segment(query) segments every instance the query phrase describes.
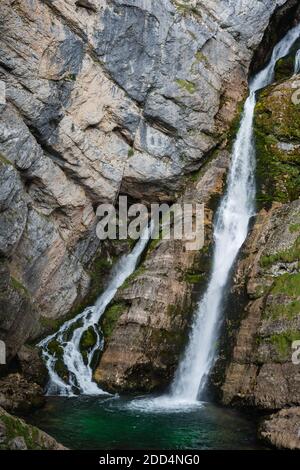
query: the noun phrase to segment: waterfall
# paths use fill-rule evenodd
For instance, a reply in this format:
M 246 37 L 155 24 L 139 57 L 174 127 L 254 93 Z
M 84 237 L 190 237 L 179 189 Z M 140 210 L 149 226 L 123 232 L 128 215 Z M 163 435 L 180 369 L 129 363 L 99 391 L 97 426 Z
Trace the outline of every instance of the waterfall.
M 300 35 L 300 24 L 294 28 L 275 46 L 270 62 L 262 71 L 258 73 L 250 83 L 249 95 L 245 103 L 242 117 L 234 145 L 232 155 L 231 167 L 229 171 L 227 190 L 221 202 L 217 215 L 214 227 L 214 250 L 212 270 L 207 290 L 198 304 L 194 322 L 187 347 L 172 384 L 169 399 L 176 401 L 191 403 L 200 398 L 215 359 L 225 288 L 238 253 L 247 236 L 250 218 L 255 214 L 255 155 L 253 123 L 257 91 L 272 83 L 274 79 L 274 70 L 277 60 L 287 55 L 291 47 Z
M 300 50 L 298 50 L 295 57 L 295 61 L 294 72 L 295 75 L 299 73 L 300 73 Z
M 98 326 L 99 321 L 106 308 L 115 296 L 117 290 L 134 271 L 141 256 L 150 238 L 152 229 L 152 224 L 144 230 L 131 253 L 123 256 L 119 261 L 113 270 L 110 281 L 106 289 L 96 302 L 94 306 L 89 307 L 72 319 L 64 323 L 58 331 L 41 341 L 39 345 L 42 349 L 42 355 L 49 373 L 49 381 L 47 393 L 50 395 L 54 394 L 72 396 L 75 390 L 82 394 L 93 395 L 104 394 L 105 392 L 99 388 L 92 378 L 93 373 L 91 364 L 95 353 L 103 348 L 103 336 L 99 333 Z M 63 380 L 58 374 L 55 369 L 58 357 L 50 351 L 49 346 L 52 341 L 55 341 L 61 351 L 61 358 L 67 371 L 69 376 L 68 381 Z M 91 327 L 97 340 L 89 352 L 85 361 L 80 350 L 80 342 L 83 335 Z

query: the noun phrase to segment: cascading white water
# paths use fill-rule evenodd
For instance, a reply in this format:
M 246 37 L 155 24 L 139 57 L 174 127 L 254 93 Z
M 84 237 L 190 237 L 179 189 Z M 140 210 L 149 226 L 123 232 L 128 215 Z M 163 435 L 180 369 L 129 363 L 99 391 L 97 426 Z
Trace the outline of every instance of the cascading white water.
M 214 239 L 215 243 L 212 272 L 207 290 L 198 305 L 196 315 L 186 351 L 177 371 L 171 390 L 169 399 L 174 401 L 192 403 L 201 397 L 209 373 L 213 365 L 215 357 L 224 292 L 230 273 L 239 251 L 246 238 L 250 219 L 254 215 L 255 205 L 255 182 L 254 178 L 255 162 L 255 156 L 253 126 L 254 111 L 256 102 L 256 92 L 274 81 L 274 70 L 277 60 L 287 55 L 291 47 L 300 35 L 300 24 L 290 31 L 275 47 L 270 61 L 266 68 L 257 74 L 250 84 L 250 93 L 245 103 L 243 115 L 233 148 L 231 167 L 229 173 L 227 191 L 221 203 L 214 228 Z
M 115 267 L 111 276 L 111 280 L 103 293 L 98 299 L 95 305 L 87 308 L 81 313 L 71 320 L 64 323 L 59 331 L 49 336 L 40 342 L 39 345 L 42 349 L 42 354 L 49 373 L 48 395 L 54 394 L 72 396 L 75 390 L 82 394 L 93 395 L 104 394 L 105 392 L 99 388 L 92 378 L 93 371 L 91 365 L 92 359 L 96 351 L 102 349 L 102 337 L 99 333 L 98 328 L 99 321 L 106 308 L 115 296 L 117 290 L 134 271 L 141 256 L 150 238 L 152 228 L 152 224 L 144 230 L 144 231 L 131 253 L 122 257 Z M 61 359 L 69 373 L 69 379 L 67 384 L 56 372 L 55 367 L 58 358 L 48 349 L 49 343 L 55 340 L 62 351 L 62 355 Z M 82 336 L 89 328 L 93 328 L 96 338 L 96 343 L 89 353 L 85 361 L 80 350 L 80 343 Z
M 300 73 L 300 50 L 298 50 L 295 57 L 295 61 L 294 72 L 295 75 L 299 73 Z

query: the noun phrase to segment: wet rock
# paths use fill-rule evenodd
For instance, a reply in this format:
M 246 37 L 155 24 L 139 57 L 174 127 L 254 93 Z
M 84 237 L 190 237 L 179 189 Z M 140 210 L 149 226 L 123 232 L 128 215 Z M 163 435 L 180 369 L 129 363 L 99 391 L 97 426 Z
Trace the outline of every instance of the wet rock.
M 6 449 L 14 450 L 65 450 L 67 449 L 50 436 L 44 432 L 33 426 L 26 424 L 24 420 L 13 416 L 8 413 L 2 408 L 0 406 L 0 450 L 8 450 Z
M 28 450 L 24 437 L 20 436 L 17 436 L 9 441 L 8 444 L 8 448 L 11 450 Z
M 29 381 L 29 382 L 33 382 L 43 387 L 46 385 L 48 375 L 47 374 L 47 370 L 38 350 L 35 348 L 23 345 L 18 352 L 17 357 L 21 372 L 25 379 Z
M 280 449 L 300 450 L 300 408 L 293 407 L 291 408 L 286 408 L 264 420 L 259 429 L 259 436 L 269 444 Z
M 15 413 L 26 413 L 34 409 L 43 405 L 45 401 L 43 390 L 39 385 L 26 379 L 18 373 L 14 373 L 0 379 L 0 405 L 6 410 Z

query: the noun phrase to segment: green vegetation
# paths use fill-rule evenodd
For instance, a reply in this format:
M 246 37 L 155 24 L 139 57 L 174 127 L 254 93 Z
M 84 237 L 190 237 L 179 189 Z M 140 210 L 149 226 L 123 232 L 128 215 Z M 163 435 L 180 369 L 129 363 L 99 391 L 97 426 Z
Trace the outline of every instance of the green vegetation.
M 186 0 L 176 1 L 178 0 L 173 0 L 174 6 L 175 4 L 176 9 L 182 16 L 186 16 L 192 14 L 201 17 L 201 14 L 199 10 L 194 6 L 187 3 Z
M 0 152 L 0 162 L 7 165 L 12 165 L 12 163 L 5 157 Z
M 176 79 L 176 82 L 179 87 L 184 90 L 191 94 L 194 94 L 196 91 L 196 86 L 193 82 L 186 80 L 180 79 Z
M 300 47 L 300 40 L 297 40 L 296 42 L 290 50 L 288 55 L 278 60 L 275 67 L 275 80 L 276 82 L 284 80 L 286 80 L 292 76 L 294 72 L 295 56 Z
M 28 298 L 30 298 L 30 295 L 26 287 L 19 281 L 15 278 L 11 276 L 11 284 L 14 289 L 18 291 L 23 295 L 24 295 Z
M 80 350 L 88 350 L 92 348 L 95 344 L 97 340 L 97 337 L 93 327 L 91 326 L 83 333 L 80 342 Z
M 1 441 L 0 444 L 0 449 L 6 449 L 9 441 L 17 437 L 23 437 L 27 447 L 30 450 L 35 450 L 42 449 L 43 446 L 39 439 L 39 433 L 37 428 L 25 424 L 21 419 L 4 414 L 0 414 L 0 420 L 5 426 L 6 433 L 5 438 L 5 442 Z
M 106 340 L 110 337 L 115 327 L 118 320 L 121 315 L 126 309 L 127 308 L 125 303 L 121 302 L 117 302 L 115 303 L 114 303 L 106 310 L 101 319 L 100 325 L 105 339 Z
M 63 323 L 67 320 L 69 316 L 65 316 L 61 318 L 57 318 L 55 319 L 42 316 L 39 318 L 39 322 L 43 328 L 44 329 L 49 332 L 54 331 L 52 332 L 58 331 L 58 330 Z
M 195 273 L 187 272 L 184 277 L 185 282 L 192 284 L 197 284 L 203 281 L 204 277 L 205 277 L 203 273 Z
M 288 79 L 289 78 L 293 75 L 294 69 L 294 62 L 295 60 L 294 55 L 291 54 L 287 56 L 278 60 L 275 67 L 275 81 L 277 82 Z
M 300 331 L 287 331 L 279 334 L 275 334 L 269 337 L 268 340 L 275 348 L 277 353 L 280 360 L 286 360 L 291 354 L 292 349 L 291 348 L 293 342 L 297 340 L 300 340 Z
M 74 73 L 70 73 L 64 77 L 64 80 L 67 81 L 75 81 L 76 79 L 76 74 Z
M 291 87 L 287 89 L 286 88 L 274 90 L 274 86 L 270 86 L 261 93 L 255 112 L 255 130 L 257 158 L 258 200 L 260 204 L 268 206 L 274 201 L 285 203 L 292 201 L 300 197 L 300 105 L 295 105 L 292 100 L 292 95 L 294 91 Z
M 121 289 L 125 289 L 129 287 L 132 281 L 137 278 L 137 277 L 142 275 L 145 271 L 145 267 L 142 265 L 136 269 L 125 281 L 121 287 Z
M 300 297 L 300 273 L 295 274 L 285 274 L 275 279 L 270 292 L 273 294 L 285 294 L 292 298 L 296 298 Z
M 90 326 L 82 335 L 80 342 L 79 348 L 85 363 L 86 365 L 88 362 L 88 354 L 95 345 L 97 340 L 97 336 L 92 326 Z
M 134 154 L 134 149 L 132 148 L 131 147 L 128 151 L 128 156 L 129 158 L 133 156 Z
M 161 242 L 162 238 L 162 234 L 160 231 L 158 238 L 155 238 L 151 239 L 151 241 L 148 248 L 148 253 L 151 253 L 158 245 Z
M 261 257 L 260 263 L 262 267 L 268 267 L 277 262 L 281 262 L 290 263 L 297 261 L 300 261 L 300 236 L 299 236 L 292 247 L 290 249 L 279 252 L 271 255 Z
M 291 224 L 289 227 L 290 234 L 291 233 L 295 233 L 300 232 L 300 223 L 295 223 L 297 224 Z
M 49 342 L 48 346 L 47 346 L 50 353 L 56 358 L 56 362 L 54 367 L 56 372 L 63 380 L 67 378 L 68 376 L 68 370 L 67 370 L 62 358 L 63 356 L 63 349 L 56 339 L 54 339 Z
M 277 319 L 284 318 L 291 320 L 299 315 L 300 315 L 300 300 L 292 300 L 292 301 L 286 304 L 285 303 L 281 305 L 272 305 L 271 307 L 267 307 L 264 312 L 264 318 L 271 318 L 275 320 Z
M 205 55 L 199 50 L 198 50 L 195 55 L 196 60 L 199 62 L 207 62 L 207 59 Z

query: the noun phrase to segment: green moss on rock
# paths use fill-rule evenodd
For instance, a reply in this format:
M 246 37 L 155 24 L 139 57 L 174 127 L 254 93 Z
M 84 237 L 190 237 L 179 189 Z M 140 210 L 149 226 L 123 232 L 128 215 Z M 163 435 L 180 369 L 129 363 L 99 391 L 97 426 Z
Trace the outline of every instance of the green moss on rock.
M 293 301 L 287 303 L 268 306 L 265 310 L 264 313 L 264 318 L 271 318 L 275 320 L 285 318 L 291 320 L 299 315 L 300 315 L 300 300 L 291 300 Z
M 118 320 L 121 315 L 126 309 L 126 304 L 122 302 L 114 303 L 106 310 L 101 319 L 100 325 L 105 339 L 106 340 L 110 337 L 115 327 Z
M 300 331 L 286 331 L 279 334 L 275 334 L 271 336 L 268 340 L 275 348 L 278 355 L 279 359 L 284 360 L 288 360 L 292 353 L 292 343 L 297 340 L 300 340 Z
M 25 423 L 22 419 L 16 417 L 9 414 L 0 407 L 0 423 L 2 430 L 0 442 L 0 450 L 6 450 L 11 448 L 11 441 L 17 438 L 22 438 L 28 450 L 38 450 L 57 449 L 62 448 L 55 440 L 35 427 Z
M 293 73 L 294 73 L 295 57 L 297 52 L 300 48 L 300 40 L 297 40 L 286 56 L 278 60 L 275 67 L 275 77 L 274 77 L 276 82 L 288 79 L 288 78 L 292 77 Z
M 5 165 L 11 165 L 12 167 L 12 164 L 4 155 L 0 153 L 0 163 L 4 164 Z
M 275 80 L 276 82 L 290 78 L 293 74 L 294 68 L 294 60 L 295 60 L 293 55 L 289 55 L 285 57 L 278 60 L 275 67 Z
M 30 295 L 28 291 L 24 285 L 18 280 L 15 278 L 11 276 L 11 284 L 14 289 L 18 291 L 23 295 L 24 295 L 28 298 L 30 298 Z
M 92 349 L 96 343 L 97 339 L 97 336 L 93 327 L 91 326 L 86 330 L 84 332 L 80 340 L 80 349 L 81 353 L 88 351 Z
M 281 277 L 276 278 L 271 289 L 271 294 L 284 294 L 292 298 L 296 298 L 300 297 L 300 273 L 295 274 L 286 274 L 279 276 Z
M 295 90 L 292 81 L 278 86 L 274 85 L 267 88 L 261 93 L 255 111 L 255 132 L 257 156 L 258 200 L 263 205 L 269 205 L 274 201 L 285 203 L 292 201 L 300 197 L 300 105 L 295 103 L 292 97 Z
M 189 272 L 185 274 L 184 279 L 187 283 L 193 284 L 197 284 L 201 282 L 202 282 L 205 277 L 204 274 L 198 273 L 189 273 Z

